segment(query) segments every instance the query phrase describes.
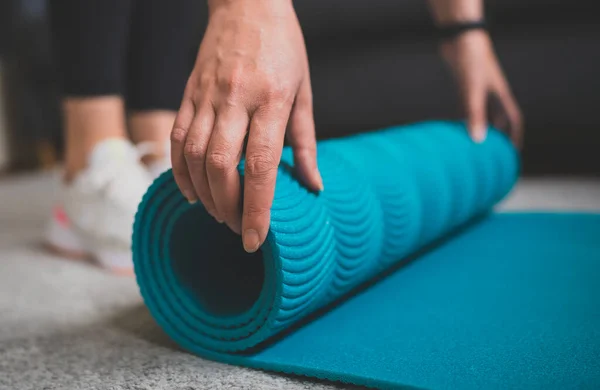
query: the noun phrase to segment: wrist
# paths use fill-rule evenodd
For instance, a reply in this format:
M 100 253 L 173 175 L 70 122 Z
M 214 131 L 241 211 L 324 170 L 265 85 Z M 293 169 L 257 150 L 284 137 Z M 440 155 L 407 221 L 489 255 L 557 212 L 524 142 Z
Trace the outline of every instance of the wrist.
M 473 21 L 481 20 L 484 18 L 483 13 L 483 0 L 429 0 L 432 13 L 436 26 L 441 26 L 450 24 L 463 23 Z
M 462 22 L 456 22 L 439 25 L 436 26 L 436 30 L 438 38 L 442 43 L 452 41 L 458 37 L 470 32 L 478 31 L 487 34 L 488 30 L 487 24 L 483 18 L 479 20 L 473 20 Z
M 440 41 L 439 48 L 439 52 L 444 60 L 452 64 L 460 60 L 460 56 L 465 55 L 465 53 L 471 53 L 474 51 L 481 53 L 493 53 L 492 43 L 488 33 L 480 30 L 473 30 L 462 33 L 453 39 L 444 40 Z

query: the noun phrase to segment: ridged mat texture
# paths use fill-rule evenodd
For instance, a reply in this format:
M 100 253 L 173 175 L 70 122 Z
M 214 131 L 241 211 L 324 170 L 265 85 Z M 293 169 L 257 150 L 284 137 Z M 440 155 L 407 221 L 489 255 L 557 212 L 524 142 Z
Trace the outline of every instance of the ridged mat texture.
M 156 321 L 184 349 L 207 358 L 234 364 L 383 388 L 414 387 L 436 388 L 589 387 L 600 386 L 600 215 L 490 214 L 491 208 L 511 190 L 519 173 L 517 154 L 504 134 L 492 130 L 483 144 L 474 144 L 460 122 L 427 122 L 322 142 L 318 146 L 319 166 L 326 190 L 318 194 L 308 191 L 294 177 L 292 152 L 285 148 L 279 169 L 268 238 L 258 253 L 245 254 L 239 237 L 212 219 L 199 204 L 189 205 L 181 195 L 169 171 L 153 182 L 140 205 L 134 225 L 133 248 L 135 269 L 142 296 Z

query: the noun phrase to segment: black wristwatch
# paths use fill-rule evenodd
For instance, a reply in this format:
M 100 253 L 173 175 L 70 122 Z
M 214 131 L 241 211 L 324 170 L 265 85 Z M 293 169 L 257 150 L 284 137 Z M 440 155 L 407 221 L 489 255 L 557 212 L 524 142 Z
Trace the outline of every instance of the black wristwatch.
M 475 30 L 482 30 L 487 31 L 488 29 L 487 23 L 483 20 L 476 21 L 459 22 L 437 26 L 436 25 L 436 30 L 438 37 L 441 41 L 446 41 L 451 40 L 464 33 L 468 31 Z

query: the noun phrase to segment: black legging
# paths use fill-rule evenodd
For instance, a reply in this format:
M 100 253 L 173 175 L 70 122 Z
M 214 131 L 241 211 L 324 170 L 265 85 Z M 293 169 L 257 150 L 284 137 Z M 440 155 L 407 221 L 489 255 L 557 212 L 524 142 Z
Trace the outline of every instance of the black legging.
M 51 0 L 49 4 L 53 38 L 64 95 L 68 97 L 90 97 L 110 95 L 120 95 L 125 97 L 128 109 L 135 110 L 178 110 L 187 78 L 192 68 L 194 59 L 205 23 L 201 18 L 206 17 L 206 2 L 198 0 Z

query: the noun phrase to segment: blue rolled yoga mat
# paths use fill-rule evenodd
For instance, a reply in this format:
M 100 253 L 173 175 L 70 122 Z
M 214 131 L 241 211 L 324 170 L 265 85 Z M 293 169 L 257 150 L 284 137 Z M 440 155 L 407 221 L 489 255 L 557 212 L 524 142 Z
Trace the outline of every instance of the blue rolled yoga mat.
M 573 214 L 490 214 L 490 209 L 512 189 L 518 175 L 518 156 L 504 135 L 492 130 L 483 144 L 471 143 L 461 123 L 427 122 L 322 142 L 318 146 L 319 165 L 326 189 L 318 195 L 307 190 L 293 177 L 291 150 L 285 148 L 278 175 L 268 240 L 257 254 L 245 254 L 239 237 L 211 218 L 199 204 L 189 205 L 179 193 L 170 171 L 156 180 L 141 202 L 134 226 L 133 250 L 136 275 L 144 300 L 157 322 L 182 348 L 206 358 L 233 364 L 376 387 L 475 388 L 563 388 L 600 386 L 600 215 Z

